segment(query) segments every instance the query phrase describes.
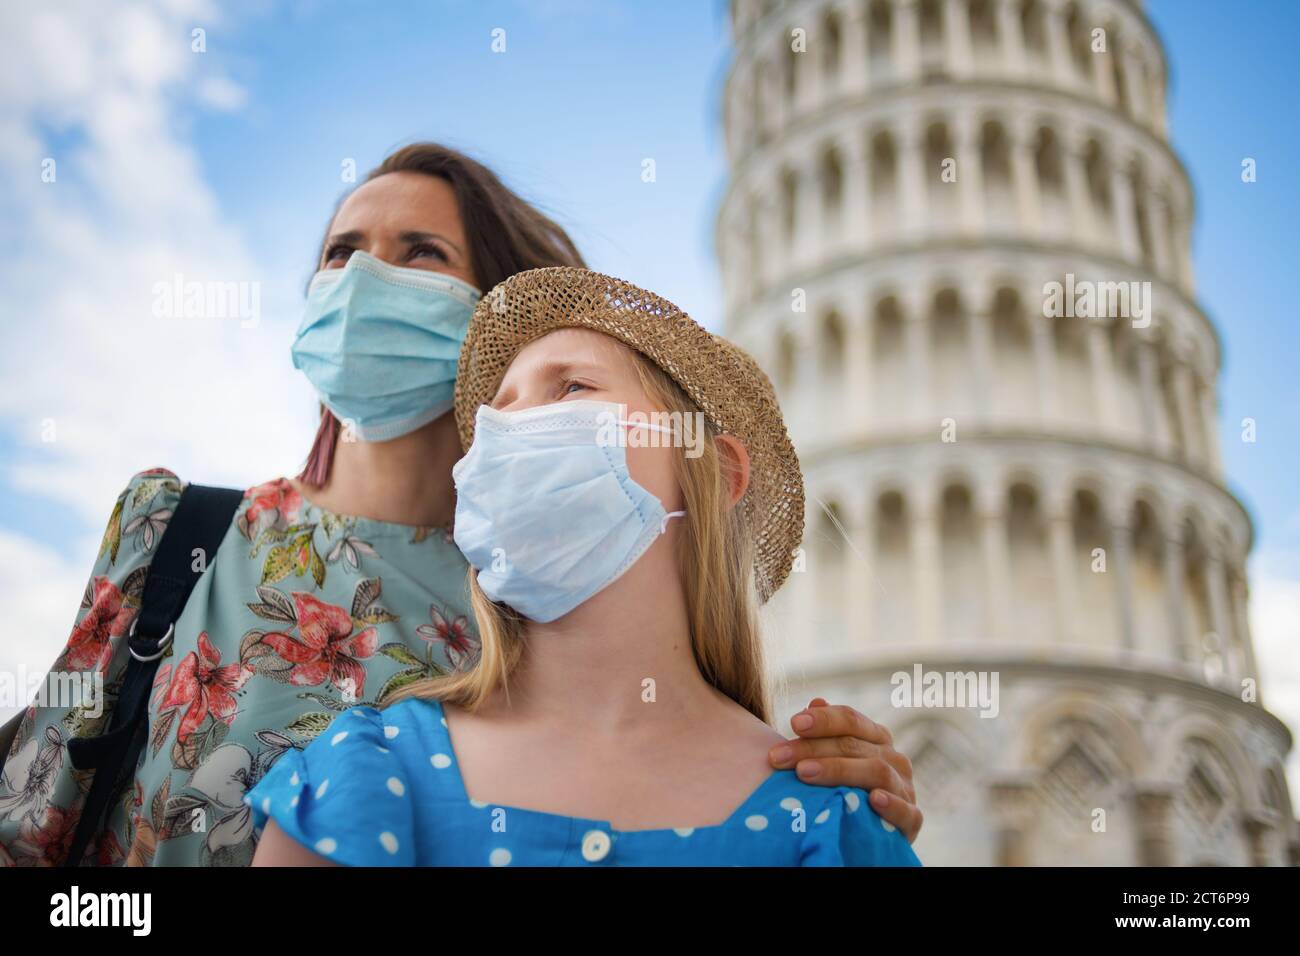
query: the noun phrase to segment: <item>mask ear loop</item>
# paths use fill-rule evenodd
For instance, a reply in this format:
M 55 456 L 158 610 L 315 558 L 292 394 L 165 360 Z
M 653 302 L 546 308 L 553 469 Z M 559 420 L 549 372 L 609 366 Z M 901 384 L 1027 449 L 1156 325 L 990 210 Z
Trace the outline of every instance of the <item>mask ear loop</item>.
M 618 424 L 633 428 L 645 428 L 663 433 L 675 434 L 675 428 L 644 422 L 637 422 L 621 419 Z M 667 512 L 661 520 L 659 535 L 666 534 L 668 521 L 674 517 L 685 517 L 686 510 Z
M 661 520 L 660 531 L 661 535 L 666 533 L 668 521 L 674 517 L 683 517 L 687 514 L 685 510 L 666 513 Z

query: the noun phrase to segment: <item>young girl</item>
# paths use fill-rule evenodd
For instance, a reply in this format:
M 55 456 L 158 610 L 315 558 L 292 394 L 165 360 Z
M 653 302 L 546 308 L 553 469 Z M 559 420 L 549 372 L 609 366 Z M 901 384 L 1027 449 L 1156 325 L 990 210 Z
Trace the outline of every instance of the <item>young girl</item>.
M 773 731 L 755 611 L 786 579 L 802 532 L 804 488 L 769 381 L 743 351 L 704 330 L 669 302 L 615 279 L 572 266 L 528 270 L 498 285 L 477 307 L 459 359 L 455 412 L 467 455 L 453 470 L 457 491 L 455 540 L 471 564 L 470 590 L 481 641 L 474 659 L 454 674 L 410 684 L 378 707 L 358 706 L 343 713 L 303 751 L 289 751 L 245 798 L 261 837 L 253 865 L 919 865 L 904 835 L 878 818 L 860 788 L 807 785 L 791 770 L 771 770 L 766 753 L 781 736 Z

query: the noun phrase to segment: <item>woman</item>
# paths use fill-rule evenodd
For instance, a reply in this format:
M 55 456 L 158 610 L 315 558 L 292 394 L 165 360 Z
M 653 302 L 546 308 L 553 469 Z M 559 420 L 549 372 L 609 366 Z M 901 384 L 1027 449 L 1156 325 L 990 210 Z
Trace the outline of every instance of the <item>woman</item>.
M 148 707 L 149 737 L 132 787 L 126 788 L 81 862 L 105 865 L 248 865 L 256 845 L 245 794 L 286 752 L 306 746 L 342 709 L 382 700 L 399 687 L 452 670 L 474 647 L 464 583 L 467 564 L 450 537 L 455 498 L 450 468 L 461 455 L 454 416 L 446 413 L 393 438 L 392 425 L 411 418 L 411 390 L 393 396 L 382 377 L 372 397 L 347 380 L 330 380 L 326 353 L 349 343 L 330 340 L 352 296 L 407 289 L 400 282 L 366 286 L 351 275 L 348 284 L 324 282 L 310 299 L 293 357 L 327 403 L 334 402 L 346 422 L 326 409 L 303 475 L 297 480 L 277 479 L 248 490 L 218 550 L 176 623 L 174 639 L 158 670 Z M 437 299 L 443 319 L 453 319 L 468 287 L 483 290 L 524 269 L 583 263 L 561 228 L 506 189 L 490 171 L 456 151 L 420 143 L 392 154 L 338 206 L 317 260 L 320 272 L 343 271 L 354 252 L 407 273 L 447 277 L 445 290 L 411 289 L 414 296 Z M 183 488 L 178 476 L 159 468 L 133 477 L 114 508 L 70 638 L 51 671 L 93 672 L 111 692 L 127 665 L 125 638 L 139 608 L 140 584 Z M 0 778 L 0 863 L 54 865 L 64 861 L 87 796 L 67 754 L 67 739 L 101 734 L 107 722 L 78 709 L 32 707 L 22 716 Z M 892 749 L 887 731 L 853 711 L 817 700 L 777 766 L 820 767 L 820 782 L 870 787 L 882 814 L 912 838 L 920 826 L 906 758 Z M 446 405 L 453 365 L 430 354 L 425 413 Z M 374 354 L 375 342 L 360 342 L 341 354 L 362 380 L 373 370 L 357 358 L 401 363 L 401 356 Z M 374 269 L 354 270 L 357 277 L 383 280 Z M 386 440 L 366 440 L 375 427 Z
M 264 833 L 253 865 L 899 865 L 918 863 L 904 835 L 882 823 L 859 788 L 818 788 L 768 764 L 768 750 L 781 739 L 772 729 L 755 604 L 769 597 L 787 577 L 803 530 L 803 483 L 770 382 L 742 350 L 700 328 L 672 304 L 617 279 L 569 266 L 527 271 L 495 288 L 476 310 L 459 362 L 456 409 L 468 455 L 456 465 L 456 540 L 473 568 L 469 580 L 482 645 L 474 666 L 399 690 L 384 706 L 351 708 L 303 751 L 289 755 L 245 797 Z

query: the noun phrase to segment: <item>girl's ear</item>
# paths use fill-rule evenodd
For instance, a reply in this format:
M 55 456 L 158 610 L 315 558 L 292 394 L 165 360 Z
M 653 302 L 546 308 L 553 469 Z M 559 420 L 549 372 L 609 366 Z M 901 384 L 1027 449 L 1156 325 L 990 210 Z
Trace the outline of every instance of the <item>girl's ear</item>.
M 744 444 L 734 436 L 725 434 L 715 436 L 715 442 L 719 455 L 723 479 L 728 483 L 729 505 L 734 507 L 744 495 L 748 487 L 750 475 L 750 458 Z

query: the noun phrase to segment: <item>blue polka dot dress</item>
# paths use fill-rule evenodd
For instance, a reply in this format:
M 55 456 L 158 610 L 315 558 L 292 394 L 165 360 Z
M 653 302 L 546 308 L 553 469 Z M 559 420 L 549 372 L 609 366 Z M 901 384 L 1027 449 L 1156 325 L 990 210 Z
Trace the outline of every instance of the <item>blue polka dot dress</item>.
M 605 822 L 470 800 L 459 771 L 440 701 L 407 698 L 383 710 L 363 704 L 343 712 L 306 749 L 288 751 L 246 795 L 259 836 L 270 816 L 292 839 L 337 863 L 356 866 L 915 866 L 921 864 L 904 836 L 872 811 L 861 788 L 819 787 L 801 782 L 792 770 L 775 771 L 721 824 L 707 827 L 621 831 Z

